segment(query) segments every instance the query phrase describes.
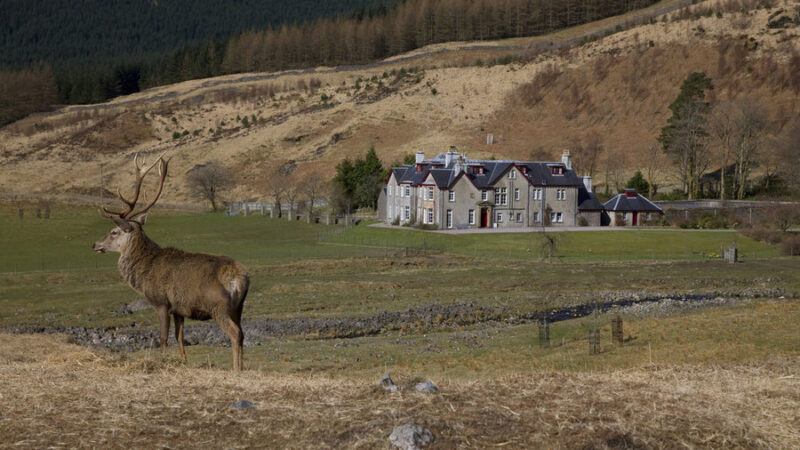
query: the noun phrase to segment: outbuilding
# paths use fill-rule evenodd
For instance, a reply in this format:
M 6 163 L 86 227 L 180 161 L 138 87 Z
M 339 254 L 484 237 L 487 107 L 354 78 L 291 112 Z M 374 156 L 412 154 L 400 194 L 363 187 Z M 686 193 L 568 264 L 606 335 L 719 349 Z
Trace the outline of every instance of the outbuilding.
M 623 193 L 619 194 L 608 201 L 603 205 L 611 226 L 642 226 L 659 220 L 663 215 L 663 210 L 645 197 L 637 193 L 635 189 L 624 189 Z

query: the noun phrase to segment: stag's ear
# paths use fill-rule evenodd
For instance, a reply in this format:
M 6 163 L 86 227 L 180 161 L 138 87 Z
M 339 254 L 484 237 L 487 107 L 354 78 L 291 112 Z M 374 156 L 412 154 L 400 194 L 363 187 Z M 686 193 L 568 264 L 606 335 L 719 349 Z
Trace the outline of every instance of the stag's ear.
M 146 222 L 148 214 L 145 213 L 143 214 L 137 216 L 129 220 L 134 221 L 137 223 L 141 226 L 143 226 Z

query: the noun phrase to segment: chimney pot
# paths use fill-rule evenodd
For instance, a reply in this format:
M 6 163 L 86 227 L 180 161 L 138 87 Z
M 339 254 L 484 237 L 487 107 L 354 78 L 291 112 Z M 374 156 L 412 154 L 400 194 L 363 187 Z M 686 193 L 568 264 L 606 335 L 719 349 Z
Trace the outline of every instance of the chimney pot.
M 419 150 L 416 154 L 415 162 L 418 164 L 422 163 L 423 162 L 425 157 L 424 152 L 420 151 Z

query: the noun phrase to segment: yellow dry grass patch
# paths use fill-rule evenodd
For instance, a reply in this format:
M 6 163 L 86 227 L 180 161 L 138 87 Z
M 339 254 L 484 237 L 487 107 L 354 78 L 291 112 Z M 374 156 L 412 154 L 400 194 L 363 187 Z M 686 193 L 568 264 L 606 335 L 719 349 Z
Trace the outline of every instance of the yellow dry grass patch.
M 426 395 L 410 391 L 390 395 L 377 387 L 378 377 L 280 375 L 246 371 L 238 375 L 226 370 L 186 368 L 176 362 L 151 355 L 133 359 L 77 347 L 62 337 L 0 335 L 0 424 L 3 446 L 21 448 L 70 447 L 134 448 L 259 447 L 288 448 L 387 448 L 387 437 L 394 426 L 411 422 L 427 426 L 435 433 L 437 448 L 509 446 L 515 448 L 631 447 L 796 448 L 800 445 L 800 380 L 798 359 L 778 359 L 756 366 L 653 366 L 613 372 L 571 374 L 551 371 L 509 374 L 498 379 L 438 380 L 442 394 Z M 227 406 L 240 399 L 253 401 L 256 410 L 232 411 Z

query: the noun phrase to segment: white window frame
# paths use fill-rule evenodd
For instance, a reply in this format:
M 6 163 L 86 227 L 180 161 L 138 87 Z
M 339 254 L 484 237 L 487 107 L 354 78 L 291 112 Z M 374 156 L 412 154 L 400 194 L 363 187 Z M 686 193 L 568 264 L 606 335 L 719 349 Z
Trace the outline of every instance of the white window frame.
M 539 221 L 539 212 L 533 212 L 533 221 L 538 223 Z
M 405 220 L 410 220 L 410 206 L 405 206 L 404 211 L 405 216 Z
M 448 193 L 448 201 L 451 202 L 455 202 L 455 193 L 453 190 L 449 190 Z
M 446 228 L 451 229 L 453 226 L 453 212 L 451 209 L 447 209 L 446 212 Z
M 561 212 L 557 212 L 556 214 L 556 218 L 558 223 L 563 223 L 563 214 Z
M 628 213 L 624 212 L 622 214 L 622 220 L 627 220 L 627 214 Z
M 474 209 L 470 209 L 468 212 L 468 221 L 470 225 L 474 225 L 475 223 L 475 211 Z
M 523 222 L 522 221 L 522 213 L 518 212 L 516 214 L 516 221 L 519 223 Z
M 514 200 L 520 200 L 520 190 L 519 188 L 515 188 L 514 191 Z
M 542 198 L 542 190 L 541 188 L 537 188 L 535 189 L 534 190 L 534 200 L 541 200 Z
M 498 205 L 507 205 L 507 188 L 503 187 L 499 188 L 495 188 L 495 204 Z
M 488 197 L 488 191 L 486 190 L 482 190 L 481 193 L 481 200 L 483 201 L 487 201 Z
M 433 208 L 428 208 L 427 211 L 428 223 L 430 224 L 434 224 L 434 215 Z
M 498 223 L 502 223 L 503 221 L 503 213 L 501 212 L 497 212 L 496 215 L 496 222 Z
M 515 170 L 511 169 L 509 172 L 508 178 L 510 179 L 514 179 L 516 178 L 515 174 Z
M 426 189 L 426 193 L 428 197 L 427 200 L 433 200 L 434 198 L 433 187 L 429 187 Z
M 410 197 L 411 196 L 410 191 L 410 186 L 406 185 L 407 186 L 404 186 L 405 195 L 406 197 Z
M 556 214 L 555 212 L 551 212 L 551 213 L 550 221 L 552 225 L 552 223 L 556 223 Z

